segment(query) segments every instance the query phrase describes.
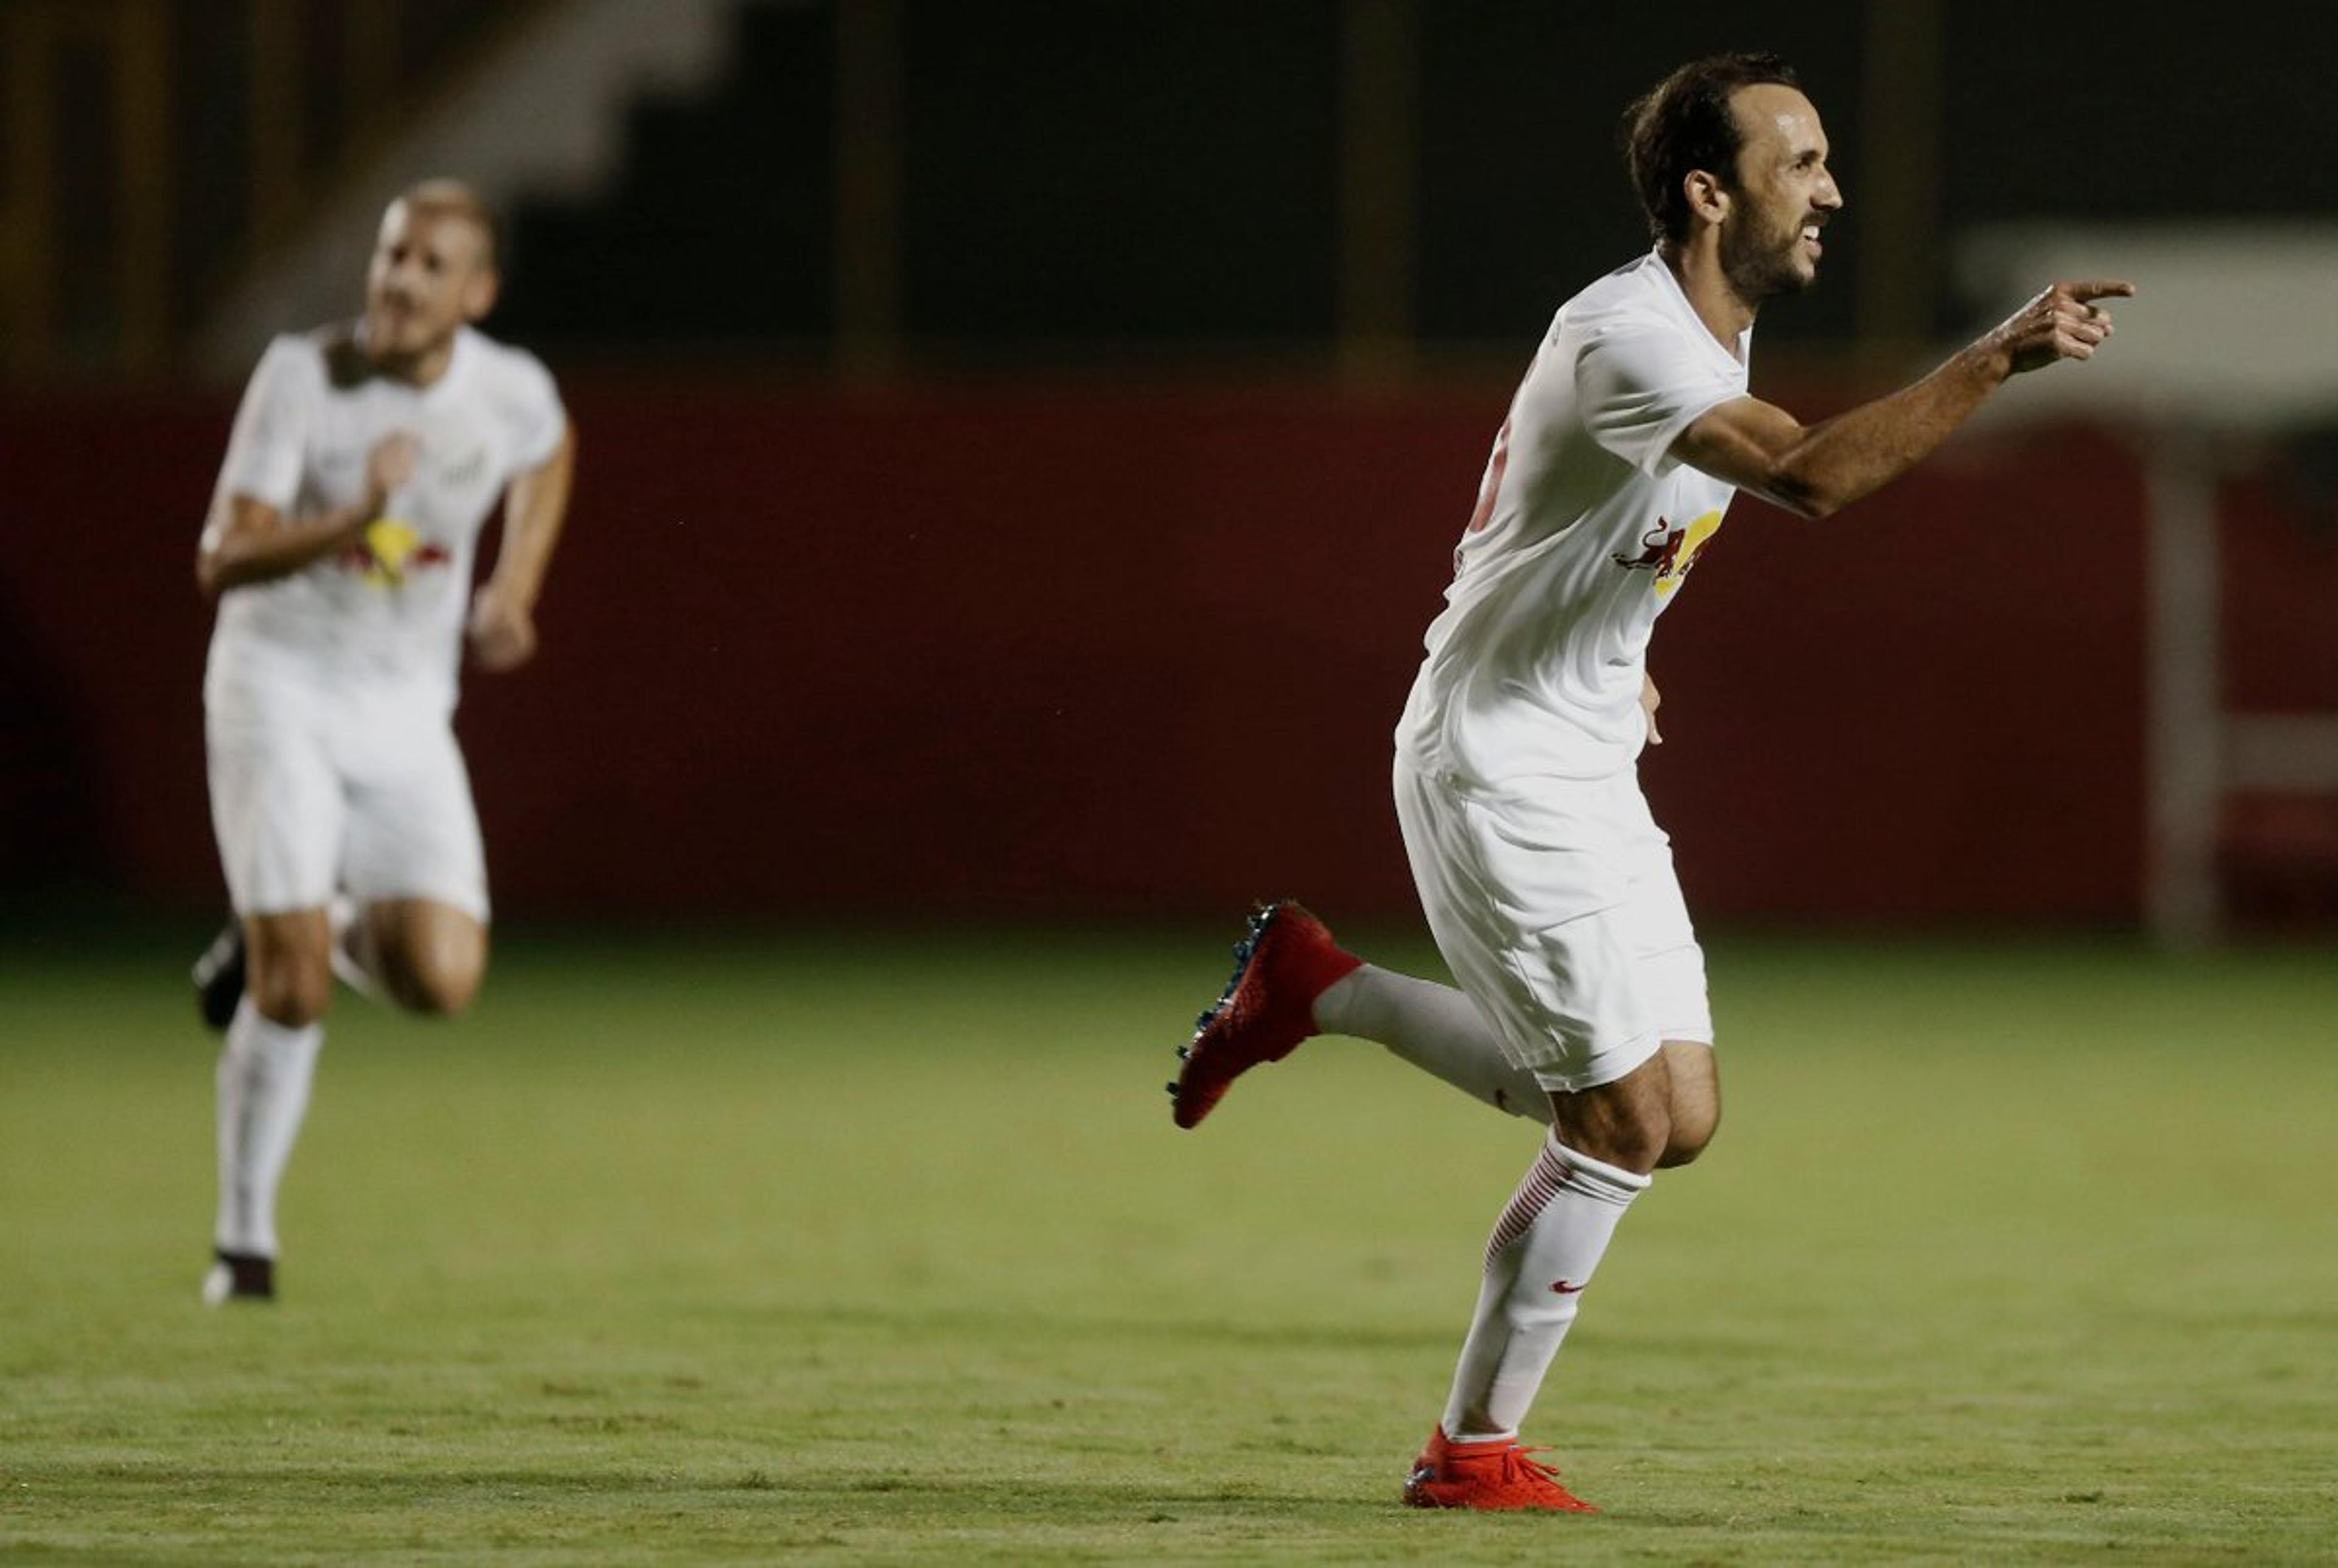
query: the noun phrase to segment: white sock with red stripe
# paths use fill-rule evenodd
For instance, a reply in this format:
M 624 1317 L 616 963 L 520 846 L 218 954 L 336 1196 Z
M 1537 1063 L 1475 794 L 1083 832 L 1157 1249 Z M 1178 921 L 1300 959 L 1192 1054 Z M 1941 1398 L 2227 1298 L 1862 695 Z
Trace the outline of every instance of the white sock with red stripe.
M 1548 1095 L 1528 1071 L 1513 1066 L 1501 1052 L 1492 1029 L 1469 996 L 1460 990 L 1365 964 L 1325 989 L 1313 1002 L 1313 1018 L 1320 1030 L 1381 1044 L 1390 1053 L 1485 1103 L 1509 1113 L 1549 1123 L 1552 1114 Z
M 275 1212 L 277 1191 L 306 1111 L 323 1032 L 321 1024 L 290 1029 L 263 1017 L 247 994 L 231 1024 L 217 1069 L 219 1200 L 214 1244 L 224 1252 L 270 1258 L 277 1255 Z
M 1483 1281 L 1473 1324 L 1461 1354 L 1441 1427 L 1451 1441 L 1476 1442 L 1515 1436 L 1573 1321 L 1579 1301 L 1626 1209 L 1651 1178 L 1582 1156 L 1550 1136 L 1498 1220 L 1488 1247 Z

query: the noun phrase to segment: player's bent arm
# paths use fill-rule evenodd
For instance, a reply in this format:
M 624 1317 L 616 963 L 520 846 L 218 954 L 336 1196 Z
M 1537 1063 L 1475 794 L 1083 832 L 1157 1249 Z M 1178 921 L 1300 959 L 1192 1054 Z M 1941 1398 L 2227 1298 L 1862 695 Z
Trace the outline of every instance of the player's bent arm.
M 1731 400 L 1697 417 L 1675 442 L 1675 458 L 1806 518 L 1823 518 L 1889 483 L 1933 452 L 2011 372 L 2006 358 L 1975 344 L 1917 383 L 1814 426 L 1804 426 L 1784 409 L 1751 397 Z
M 2110 317 L 2091 300 L 2135 293 L 2133 285 L 2114 279 L 2054 284 L 1930 374 L 1910 386 L 1814 426 L 1805 426 L 1782 408 L 1750 397 L 1732 400 L 1699 416 L 1676 439 L 1672 450 L 1677 459 L 1806 517 L 1822 518 L 1898 477 L 1937 448 L 2000 385 L 2013 375 L 2067 358 L 2087 360 L 2113 330 Z
M 357 503 L 287 521 L 279 506 L 222 486 L 216 497 L 199 545 L 197 577 L 201 589 L 211 596 L 235 586 L 289 575 L 357 542 L 368 524 L 380 517 L 392 492 L 411 479 L 420 446 L 413 434 L 398 431 L 382 438 L 367 455 L 364 494 Z
M 558 446 L 544 463 L 514 476 L 506 491 L 504 534 L 488 586 L 524 612 L 533 612 L 563 528 L 573 484 L 576 439 L 572 422 L 565 426 Z
M 222 494 L 215 502 L 198 546 L 197 581 L 204 594 L 213 596 L 231 587 L 288 576 L 356 543 L 381 509 L 374 499 L 288 522 L 276 506 L 244 494 Z
M 575 440 L 573 426 L 567 426 L 551 456 L 535 467 L 515 476 L 506 494 L 504 532 L 494 571 L 474 598 L 467 635 L 474 659 L 490 671 L 508 671 L 532 659 L 538 641 L 532 614 L 564 524 L 573 479 Z

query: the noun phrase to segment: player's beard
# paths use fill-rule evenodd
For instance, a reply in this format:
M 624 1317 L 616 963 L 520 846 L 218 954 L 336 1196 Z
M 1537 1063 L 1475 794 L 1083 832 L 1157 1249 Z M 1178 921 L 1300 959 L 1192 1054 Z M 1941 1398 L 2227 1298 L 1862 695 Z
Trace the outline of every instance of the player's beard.
M 418 308 L 409 305 L 394 308 L 383 301 L 370 301 L 365 314 L 363 339 L 366 351 L 376 362 L 388 368 L 398 368 L 423 359 L 439 349 L 452 335 L 452 328 L 442 329 Z
M 1804 219 L 1782 229 L 1754 232 L 1747 226 L 1724 226 L 1721 236 L 1720 259 L 1724 273 L 1739 297 L 1754 306 L 1773 296 L 1807 291 L 1816 285 L 1815 267 L 1803 265 L 1800 255 L 1803 231 L 1810 220 Z

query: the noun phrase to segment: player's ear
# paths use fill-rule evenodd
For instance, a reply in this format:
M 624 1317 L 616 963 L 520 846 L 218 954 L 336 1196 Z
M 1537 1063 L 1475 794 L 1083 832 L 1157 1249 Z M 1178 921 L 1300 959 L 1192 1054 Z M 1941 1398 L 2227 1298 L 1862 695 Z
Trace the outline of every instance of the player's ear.
M 1684 179 L 1683 187 L 1690 211 L 1709 223 L 1719 224 L 1728 213 L 1730 202 L 1728 190 L 1716 176 L 1706 171 L 1696 170 L 1689 172 Z
M 464 318 L 467 323 L 476 323 L 482 319 L 491 311 L 499 293 L 500 275 L 492 265 L 477 268 L 465 287 L 462 300 Z

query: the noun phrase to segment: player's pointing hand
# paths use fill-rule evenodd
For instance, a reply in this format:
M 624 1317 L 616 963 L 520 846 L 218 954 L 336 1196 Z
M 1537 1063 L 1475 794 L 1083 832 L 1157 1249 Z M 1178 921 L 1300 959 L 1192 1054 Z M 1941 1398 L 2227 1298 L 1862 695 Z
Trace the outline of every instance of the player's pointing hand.
M 2053 284 L 2023 306 L 1990 335 L 2008 358 L 2009 374 L 2037 369 L 2062 359 L 2088 359 L 2114 331 L 2110 314 L 2093 301 L 2112 297 L 2133 297 L 2137 291 L 2133 283 L 2113 279 L 2092 279 Z

